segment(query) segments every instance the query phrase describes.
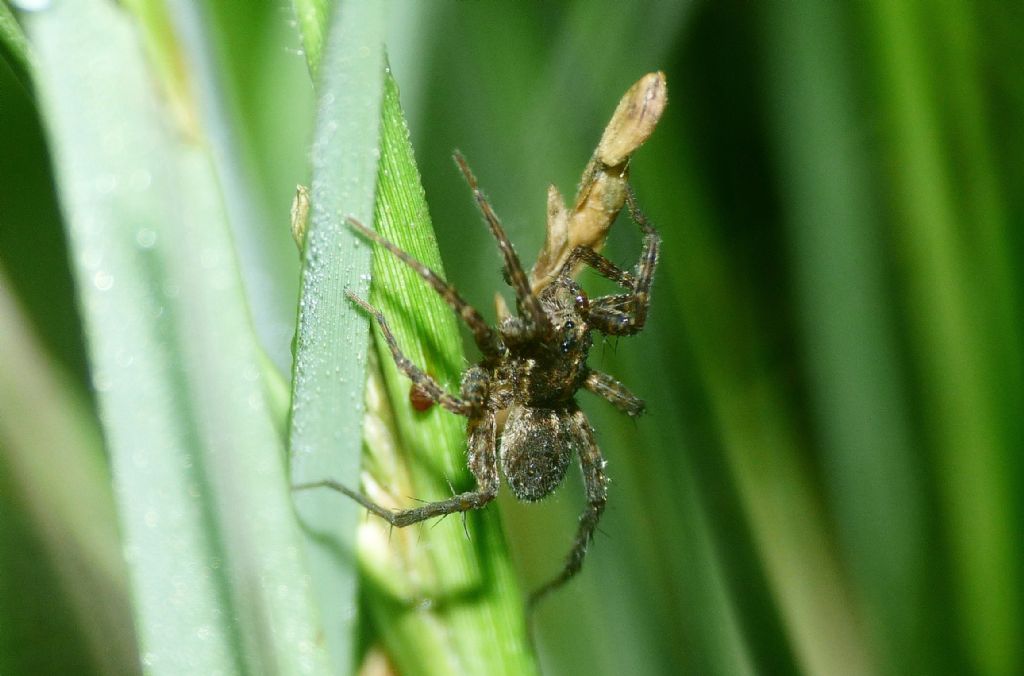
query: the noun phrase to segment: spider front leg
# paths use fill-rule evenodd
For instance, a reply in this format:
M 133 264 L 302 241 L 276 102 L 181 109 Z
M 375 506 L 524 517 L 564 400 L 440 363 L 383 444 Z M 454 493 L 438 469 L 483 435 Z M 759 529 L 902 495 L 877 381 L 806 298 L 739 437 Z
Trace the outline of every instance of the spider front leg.
M 604 277 L 630 290 L 634 290 L 635 282 L 632 274 L 621 269 L 601 254 L 586 246 L 576 246 L 570 254 L 558 275 L 571 278 L 573 270 L 582 263 L 588 265 Z
M 463 299 L 455 288 L 443 279 L 437 273 L 403 250 L 354 218 L 350 217 L 346 221 L 362 235 L 382 246 L 410 267 L 435 290 L 466 324 L 472 332 L 477 345 L 486 358 L 495 359 L 500 356 L 501 350 L 495 333 L 487 324 L 477 310 Z
M 304 490 L 316 488 L 329 488 L 350 497 L 372 513 L 384 519 L 393 526 L 404 527 L 435 517 L 482 508 L 494 499 L 498 491 L 499 484 L 495 437 L 495 422 L 493 414 L 488 413 L 480 420 L 471 419 L 469 426 L 468 443 L 469 467 L 477 483 L 477 490 L 460 493 L 444 500 L 429 503 L 413 509 L 392 510 L 379 505 L 363 494 L 332 480 L 327 480 L 295 485 L 292 490 Z
M 592 430 L 583 412 L 578 410 L 572 414 L 572 423 L 579 431 L 582 438 L 586 439 L 586 445 L 578 451 L 587 499 L 587 506 L 580 518 L 576 538 L 560 574 L 533 592 L 528 601 L 531 612 L 542 598 L 563 585 L 580 571 L 589 545 L 605 507 L 607 500 L 607 478 L 604 472 L 605 462 L 593 436 Z
M 507 273 L 509 282 L 515 292 L 518 310 L 523 316 L 506 322 L 507 326 L 503 326 L 502 334 L 518 342 L 525 342 L 539 335 L 548 335 L 552 330 L 549 319 L 543 310 L 539 300 L 533 293 L 527 276 L 523 269 L 517 254 L 500 221 L 478 185 L 477 181 L 461 153 L 455 151 L 454 158 L 471 189 L 478 206 L 493 235 L 497 242 L 504 261 L 504 268 Z
M 661 240 L 657 232 L 638 207 L 635 195 L 631 187 L 627 186 L 627 203 L 631 216 L 644 233 L 641 256 L 637 266 L 637 273 L 635 277 L 618 269 L 609 262 L 610 272 L 619 273 L 619 278 L 609 277 L 631 290 L 631 294 L 622 294 L 600 297 L 591 301 L 588 320 L 594 328 L 608 335 L 631 335 L 640 331 L 645 324 L 649 306 L 651 285 L 657 264 Z M 594 266 L 598 271 L 608 276 L 600 267 Z M 599 255 L 593 254 L 603 260 Z
M 469 391 L 473 396 L 469 398 L 456 397 L 444 390 L 436 380 L 417 366 L 403 354 L 383 314 L 376 308 L 351 292 L 346 291 L 346 296 L 375 318 L 383 336 L 392 354 L 396 366 L 429 398 L 453 413 L 466 416 L 482 407 L 484 395 L 473 390 Z

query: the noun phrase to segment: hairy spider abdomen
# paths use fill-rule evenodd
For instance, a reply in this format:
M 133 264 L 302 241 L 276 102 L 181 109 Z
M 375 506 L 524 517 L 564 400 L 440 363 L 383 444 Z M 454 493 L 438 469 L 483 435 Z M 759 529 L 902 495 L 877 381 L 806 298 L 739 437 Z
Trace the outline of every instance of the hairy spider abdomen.
M 571 401 L 568 406 L 559 409 L 530 407 L 515 405 L 511 409 L 500 440 L 500 455 L 502 468 L 511 489 L 518 499 L 525 501 L 536 501 L 548 495 L 561 483 L 572 456 L 580 451 L 589 442 L 585 431 L 577 424 L 572 414 L 579 409 Z

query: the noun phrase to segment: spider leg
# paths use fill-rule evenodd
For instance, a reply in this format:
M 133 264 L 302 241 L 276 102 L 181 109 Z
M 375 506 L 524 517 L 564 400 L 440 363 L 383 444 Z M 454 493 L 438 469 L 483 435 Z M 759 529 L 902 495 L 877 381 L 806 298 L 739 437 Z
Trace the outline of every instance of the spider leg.
M 607 501 L 607 480 L 604 470 L 605 462 L 596 443 L 588 421 L 582 411 L 577 410 L 572 416 L 572 422 L 581 432 L 587 443 L 585 447 L 580 449 L 580 464 L 583 476 L 587 498 L 587 506 L 580 518 L 577 534 L 573 547 L 570 551 L 563 569 L 558 575 L 533 592 L 529 600 L 529 606 L 532 611 L 541 599 L 564 584 L 580 571 L 588 548 Z
M 500 349 L 496 335 L 476 309 L 464 300 L 453 286 L 440 277 L 437 273 L 397 246 L 354 218 L 350 217 L 346 221 L 362 235 L 382 246 L 410 267 L 435 290 L 466 324 L 472 332 L 477 345 L 486 358 L 493 359 L 500 355 Z
M 444 390 L 436 380 L 417 366 L 403 354 L 384 316 L 379 310 L 351 292 L 346 292 L 346 296 L 361 307 L 375 318 L 386 342 L 392 353 L 395 364 L 427 397 L 455 414 L 467 416 L 475 409 L 474 403 L 454 396 Z
M 476 179 L 461 153 L 455 151 L 454 159 L 470 187 L 479 208 L 497 242 L 503 258 L 509 282 L 515 292 L 519 311 L 524 314 L 525 324 L 521 329 L 530 337 L 540 334 L 547 335 L 551 329 L 550 323 L 538 299 L 532 292 L 528 278 L 522 267 L 514 248 L 493 209 L 480 189 Z
M 581 264 L 588 265 L 604 277 L 632 291 L 635 285 L 635 280 L 632 274 L 619 268 L 607 258 L 587 246 L 576 246 L 570 254 L 560 271 L 558 276 L 565 277 L 571 277 L 574 269 Z
M 370 512 L 382 518 L 395 527 L 405 527 L 435 517 L 482 508 L 496 497 L 499 484 L 495 444 L 495 423 L 493 414 L 488 414 L 483 421 L 471 421 L 468 438 L 469 466 L 477 482 L 477 490 L 464 492 L 444 500 L 426 503 L 420 507 L 402 510 L 392 510 L 379 505 L 363 494 L 333 480 L 325 480 L 294 485 L 292 490 L 305 490 L 317 488 L 328 488 L 341 493 L 356 501 Z
M 631 187 L 627 185 L 627 203 L 631 216 L 644 233 L 641 256 L 637 266 L 638 270 L 632 288 L 628 305 L 630 311 L 623 310 L 623 295 L 617 295 L 601 297 L 591 300 L 588 319 L 595 329 L 610 335 L 630 335 L 639 332 L 644 326 L 649 308 L 650 292 L 657 263 L 661 240 L 659 235 L 638 207 L 635 195 Z
M 626 386 L 608 374 L 595 370 L 590 370 L 583 385 L 587 390 L 605 399 L 621 411 L 632 417 L 642 414 L 645 410 L 645 402 L 630 392 Z

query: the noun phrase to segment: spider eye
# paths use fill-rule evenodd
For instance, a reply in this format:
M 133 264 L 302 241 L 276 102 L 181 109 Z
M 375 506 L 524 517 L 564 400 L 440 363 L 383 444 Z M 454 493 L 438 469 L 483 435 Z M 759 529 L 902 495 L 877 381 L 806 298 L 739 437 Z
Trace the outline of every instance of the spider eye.
M 575 324 L 574 322 L 570 320 L 565 323 L 564 328 L 567 330 L 571 330 L 575 328 Z

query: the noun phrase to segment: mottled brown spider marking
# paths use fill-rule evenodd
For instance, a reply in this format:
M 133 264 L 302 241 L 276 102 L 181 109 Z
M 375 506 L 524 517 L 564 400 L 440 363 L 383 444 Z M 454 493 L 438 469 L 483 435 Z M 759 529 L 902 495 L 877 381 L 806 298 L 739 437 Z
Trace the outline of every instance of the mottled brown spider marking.
M 407 253 L 350 218 L 353 227 L 407 264 L 432 286 L 472 330 L 484 358 L 463 375 L 459 396 L 452 395 L 405 357 L 380 311 L 351 293 L 349 298 L 373 316 L 397 366 L 428 399 L 468 419 L 468 465 L 476 480 L 477 489 L 411 509 L 394 511 L 381 507 L 362 494 L 330 480 L 300 485 L 296 489 L 327 487 L 347 495 L 394 526 L 405 526 L 438 516 L 480 508 L 492 501 L 499 487 L 499 465 L 516 497 L 530 502 L 547 496 L 560 484 L 574 455 L 579 459 L 588 503 L 580 518 L 577 534 L 562 571 L 530 596 L 531 606 L 579 572 L 608 497 L 605 464 L 588 421 L 574 399 L 582 387 L 606 399 L 620 410 L 634 416 L 644 411 L 644 403 L 611 376 L 587 368 L 586 362 L 592 343 L 592 330 L 611 335 L 629 335 L 642 329 L 646 321 L 651 287 L 661 239 L 637 207 L 633 192 L 628 189 L 627 204 L 643 235 L 642 253 L 635 272 L 624 271 L 590 249 L 576 248 L 553 281 L 537 293 L 532 292 L 511 243 L 461 156 L 455 155 L 505 260 L 505 275 L 516 294 L 518 312 L 503 319 L 497 329 L 491 329 L 446 281 Z M 627 292 L 591 299 L 569 275 L 575 264 L 584 263 L 625 288 Z M 496 417 L 507 409 L 509 414 L 499 440 Z

